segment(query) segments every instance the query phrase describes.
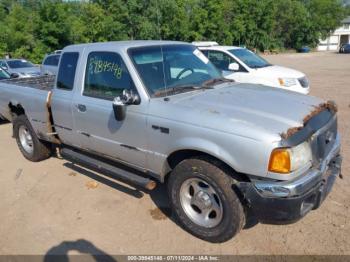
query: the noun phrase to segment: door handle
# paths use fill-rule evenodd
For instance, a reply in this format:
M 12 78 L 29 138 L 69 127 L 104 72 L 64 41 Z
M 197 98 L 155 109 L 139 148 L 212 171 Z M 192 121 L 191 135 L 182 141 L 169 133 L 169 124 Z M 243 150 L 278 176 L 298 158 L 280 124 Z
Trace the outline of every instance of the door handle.
M 76 105 L 76 106 L 79 112 L 86 112 L 87 110 L 86 106 L 82 104 L 80 104 Z

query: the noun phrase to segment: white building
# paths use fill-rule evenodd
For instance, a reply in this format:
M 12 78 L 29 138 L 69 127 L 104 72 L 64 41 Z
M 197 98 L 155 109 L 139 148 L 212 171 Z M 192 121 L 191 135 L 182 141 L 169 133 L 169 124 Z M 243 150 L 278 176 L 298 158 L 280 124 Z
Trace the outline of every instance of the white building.
M 332 35 L 324 40 L 320 40 L 320 42 L 316 49 L 319 51 L 323 51 L 334 50 L 332 51 L 338 50 L 341 45 L 343 44 L 350 43 L 350 16 L 342 21 L 342 26 L 334 31 Z

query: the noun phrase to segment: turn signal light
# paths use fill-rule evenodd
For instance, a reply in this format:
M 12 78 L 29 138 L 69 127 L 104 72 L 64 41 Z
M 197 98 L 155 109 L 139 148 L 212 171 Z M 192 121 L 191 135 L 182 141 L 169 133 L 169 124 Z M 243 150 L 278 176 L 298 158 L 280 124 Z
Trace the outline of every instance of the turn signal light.
M 289 173 L 291 170 L 291 164 L 290 153 L 288 149 L 284 148 L 278 148 L 273 150 L 270 157 L 268 169 L 270 172 L 283 173 Z

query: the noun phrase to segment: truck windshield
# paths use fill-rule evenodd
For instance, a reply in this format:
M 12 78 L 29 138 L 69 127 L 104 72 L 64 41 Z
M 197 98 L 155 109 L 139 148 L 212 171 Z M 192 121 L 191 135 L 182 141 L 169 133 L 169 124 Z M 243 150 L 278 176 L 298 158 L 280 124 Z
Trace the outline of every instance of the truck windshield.
M 228 51 L 231 53 L 251 68 L 261 68 L 269 66 L 271 66 L 271 64 L 269 63 L 264 59 L 253 52 L 247 49 L 243 48 L 239 49 L 232 49 Z
M 10 60 L 12 61 L 7 61 L 7 63 L 9 67 L 14 69 L 19 68 L 26 68 L 33 67 L 35 66 L 31 63 L 25 60 Z
M 131 48 L 128 52 L 144 84 L 152 96 L 156 97 L 175 94 L 182 92 L 190 91 L 196 89 L 204 88 L 202 85 L 209 82 L 213 79 L 221 79 L 221 75 L 217 70 L 201 52 L 196 47 L 189 45 L 164 45 L 160 46 L 153 46 L 138 48 Z

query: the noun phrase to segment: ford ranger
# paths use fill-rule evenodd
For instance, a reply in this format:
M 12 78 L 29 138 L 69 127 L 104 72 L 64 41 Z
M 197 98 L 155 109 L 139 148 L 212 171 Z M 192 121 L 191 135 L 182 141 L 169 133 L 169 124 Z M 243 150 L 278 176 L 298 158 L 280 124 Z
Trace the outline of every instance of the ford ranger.
M 167 41 L 126 41 L 75 45 L 66 47 L 62 52 L 57 77 L 46 76 L 24 79 L 8 79 L 0 82 L 0 114 L 13 123 L 13 134 L 24 157 L 35 162 L 49 158 L 54 152 L 71 162 L 114 175 L 118 179 L 152 190 L 159 183 L 166 183 L 173 213 L 182 227 L 195 236 L 211 242 L 223 242 L 235 236 L 246 223 L 249 213 L 262 223 L 283 224 L 295 222 L 312 210 L 318 208 L 330 191 L 341 169 L 340 140 L 337 128 L 337 109 L 334 102 L 326 102 L 314 97 L 254 84 L 241 84 L 223 79 L 218 71 L 196 47 L 188 43 Z

